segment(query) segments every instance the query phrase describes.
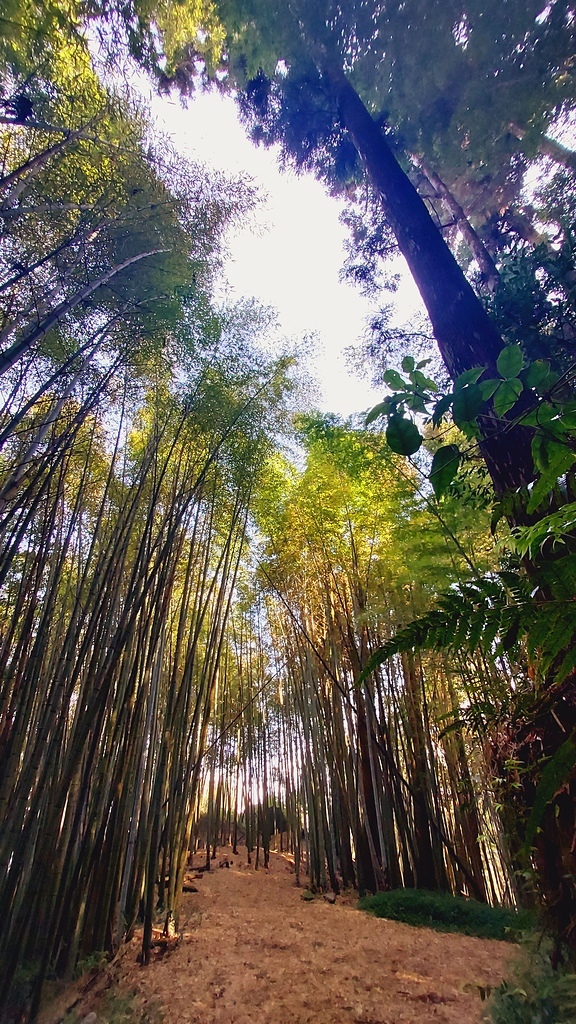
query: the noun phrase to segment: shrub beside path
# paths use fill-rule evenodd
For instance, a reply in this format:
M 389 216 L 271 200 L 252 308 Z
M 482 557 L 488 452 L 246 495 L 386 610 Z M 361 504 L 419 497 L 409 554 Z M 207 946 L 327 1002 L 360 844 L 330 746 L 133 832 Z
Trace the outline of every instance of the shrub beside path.
M 138 937 L 134 939 L 118 962 L 118 990 L 134 993 L 135 1008 L 159 1007 L 166 1024 L 400 1024 L 419 1024 L 430 1021 L 446 1024 L 481 1024 L 487 1011 L 481 994 L 499 984 L 517 953 L 514 945 L 455 934 L 443 934 L 377 918 L 356 910 L 356 894 L 339 897 L 332 906 L 320 896 L 309 903 L 302 900 L 288 857 L 272 853 L 270 871 L 248 867 L 244 847 L 237 858 L 228 850 L 219 853 L 212 871 L 193 881 L 199 892 L 183 895 L 182 938 L 177 948 L 163 953 L 159 948 L 147 969 L 137 965 Z M 226 858 L 232 861 L 230 868 L 218 867 Z

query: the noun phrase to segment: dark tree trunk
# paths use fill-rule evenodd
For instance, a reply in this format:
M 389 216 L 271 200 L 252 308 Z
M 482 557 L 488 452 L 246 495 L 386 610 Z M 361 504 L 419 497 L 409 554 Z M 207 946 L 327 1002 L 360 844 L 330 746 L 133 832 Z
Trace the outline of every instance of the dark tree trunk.
M 371 179 L 380 194 L 385 213 L 426 307 L 443 360 L 453 379 L 472 367 L 485 366 L 490 376 L 496 375 L 496 362 L 503 345 L 502 339 L 449 249 L 418 193 L 396 159 L 384 136 L 357 93 L 340 69 L 329 68 L 326 72 L 337 96 L 342 123 L 348 131 Z M 496 490 L 499 494 L 522 486 L 534 478 L 530 431 L 520 426 L 502 431 L 502 421 L 485 417 L 482 450 Z
M 555 944 L 553 956 L 555 964 L 561 959 L 563 945 L 567 950 L 571 965 L 576 967 L 576 768 L 573 764 L 568 773 L 559 770 L 554 793 L 544 810 L 537 833 L 533 840 L 533 857 L 536 870 L 536 878 L 548 922 L 552 927 Z M 543 695 L 539 706 L 526 722 L 521 724 L 512 737 L 515 744 L 514 755 L 522 765 L 519 788 L 507 795 L 509 804 L 515 802 L 522 815 L 534 807 L 536 793 L 541 777 L 538 766 L 543 758 L 551 758 L 568 739 L 576 745 L 576 673 L 572 673 L 563 683 Z

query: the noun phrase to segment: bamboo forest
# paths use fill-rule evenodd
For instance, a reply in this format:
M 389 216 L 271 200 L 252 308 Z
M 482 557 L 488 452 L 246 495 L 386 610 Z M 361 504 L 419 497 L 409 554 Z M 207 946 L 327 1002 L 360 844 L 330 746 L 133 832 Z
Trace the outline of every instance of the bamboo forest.
M 167 1024 L 476 1022 L 566 1024 L 576 1016 L 576 10 L 569 0 L 1 0 L 0 15 L 0 1020 L 4 1024 Z M 225 287 L 228 239 L 251 224 L 262 197 L 254 181 L 189 156 L 153 119 L 150 101 L 173 104 L 180 125 L 206 94 L 230 100 L 250 143 L 274 155 L 284 174 L 315 179 L 333 203 L 347 237 L 338 284 L 372 303 L 362 334 L 345 341 L 380 397 L 348 416 L 319 410 L 306 354 L 316 341 L 281 332 L 274 309 Z M 408 274 L 422 299 L 417 311 L 395 308 L 395 294 Z

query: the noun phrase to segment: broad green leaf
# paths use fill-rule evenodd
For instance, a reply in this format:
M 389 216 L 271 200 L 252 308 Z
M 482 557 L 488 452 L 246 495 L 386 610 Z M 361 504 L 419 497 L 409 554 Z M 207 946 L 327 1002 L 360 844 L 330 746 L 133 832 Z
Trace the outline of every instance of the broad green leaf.
M 457 472 L 460 464 L 460 452 L 458 446 L 454 444 L 449 444 L 438 449 L 434 455 L 430 474 L 430 478 L 436 497 L 440 497 L 444 494 Z
M 402 361 L 402 368 L 404 372 L 409 373 L 414 370 L 415 366 L 415 359 L 411 356 L 406 356 Z
M 515 378 L 522 369 L 524 361 L 522 351 L 518 343 L 504 347 L 498 357 L 496 365 L 499 373 L 506 379 Z
M 459 425 L 475 420 L 479 414 L 484 404 L 480 388 L 477 384 L 470 384 L 455 393 L 453 405 L 453 414 L 456 424 Z
M 527 426 L 541 427 L 549 423 L 556 416 L 556 411 L 549 403 L 543 402 L 538 407 L 522 417 L 522 423 Z
M 416 368 L 410 375 L 413 384 L 422 389 L 427 391 L 438 392 L 438 385 L 432 379 L 427 377 Z
M 444 396 L 436 403 L 432 417 L 432 422 L 434 426 L 438 426 L 441 421 L 444 414 L 451 407 L 454 395 L 450 394 Z
M 546 473 L 550 467 L 550 461 L 554 456 L 553 444 L 545 433 L 536 433 L 532 441 L 531 449 L 536 469 L 541 473 Z
M 562 428 L 568 432 L 572 432 L 576 431 L 576 405 L 573 403 L 568 403 L 561 409 L 560 422 Z
M 394 391 L 405 390 L 407 385 L 406 381 L 402 377 L 396 370 L 391 369 L 384 372 L 383 377 L 384 383 Z
M 407 407 L 415 412 L 426 413 L 426 406 L 424 400 L 419 392 L 415 392 L 405 399 Z
M 510 378 L 502 382 L 495 395 L 494 400 L 494 409 L 497 416 L 501 417 L 510 409 L 514 406 L 523 390 L 523 386 L 522 381 L 517 378 Z
M 426 358 L 424 359 L 419 361 L 416 365 L 416 369 L 420 370 L 429 365 L 432 360 L 430 358 Z
M 533 410 L 533 411 L 527 414 L 522 417 L 522 425 L 527 426 L 537 426 L 539 425 L 537 417 L 537 410 Z
M 385 399 L 384 401 L 378 404 L 370 410 L 365 419 L 365 426 L 367 426 L 380 417 L 388 414 L 390 410 L 390 404 L 389 399 Z
M 386 433 L 386 439 L 389 446 L 392 450 L 398 454 L 406 456 L 414 454 L 421 446 L 423 439 L 416 425 L 410 420 L 398 414 L 390 416 Z
M 548 377 L 550 370 L 550 365 L 548 361 L 540 359 L 529 364 L 527 368 L 523 371 L 521 376 L 526 386 L 530 388 L 538 387 Z
M 484 371 L 486 367 L 476 367 L 468 370 L 458 376 L 454 382 L 454 392 L 459 391 L 467 385 L 476 383 Z
M 480 389 L 483 400 L 486 401 L 490 399 L 501 385 L 503 381 L 499 378 L 494 378 L 483 381 L 479 384 Z
M 559 379 L 559 374 L 554 371 L 550 371 L 548 375 L 535 386 L 536 390 L 539 395 L 544 395 L 551 391 L 560 378 Z

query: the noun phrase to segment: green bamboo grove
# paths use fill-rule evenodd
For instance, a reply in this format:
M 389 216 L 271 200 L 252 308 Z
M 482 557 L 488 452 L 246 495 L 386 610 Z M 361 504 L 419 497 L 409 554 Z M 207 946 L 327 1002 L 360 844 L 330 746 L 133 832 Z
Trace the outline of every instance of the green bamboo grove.
M 35 4 L 10 4 L 0 19 L 0 908 L 1 1020 L 34 1022 L 48 980 L 68 980 L 94 955 L 110 957 L 137 932 L 148 964 L 154 928 L 179 931 L 183 876 L 191 853 L 209 870 L 221 846 L 246 845 L 253 870 L 267 867 L 272 849 L 293 855 L 296 886 L 363 894 L 399 888 L 439 890 L 489 903 L 547 909 L 555 959 L 574 964 L 575 567 L 574 230 L 576 191 L 571 150 L 546 136 L 555 118 L 573 111 L 571 94 L 550 54 L 568 67 L 570 24 L 514 4 L 502 41 L 474 32 L 474 5 L 454 30 L 455 9 L 437 18 L 435 42 L 441 55 L 429 109 L 416 108 L 400 82 L 415 66 L 398 42 L 427 16 L 427 4 L 378 5 L 319 3 L 316 19 L 298 3 L 277 2 L 274 25 L 257 2 L 175 5 Z M 388 396 L 372 414 L 343 420 L 313 411 L 296 344 L 279 338 L 274 314 L 250 299 L 231 304 L 219 298 L 227 231 L 248 221 L 259 199 L 251 185 L 185 160 L 155 129 L 122 75 L 135 61 L 164 90 L 218 86 L 236 93 L 245 124 L 258 141 L 280 146 L 285 162 L 315 174 L 345 201 L 351 235 L 348 274 L 372 291 L 386 286 L 384 255 L 403 251 L 425 302 L 430 324 L 390 328 L 385 310 L 371 325 L 361 351 Z M 527 78 L 508 134 L 488 117 L 462 70 L 471 59 L 486 83 L 497 63 L 504 88 L 522 72 Z M 544 153 L 548 164 L 528 203 L 520 184 Z M 446 125 L 438 114 L 454 80 L 463 81 Z M 469 111 L 467 162 L 458 140 Z M 526 60 L 518 69 L 516 41 L 522 37 Z M 386 36 L 386 62 L 374 55 Z

